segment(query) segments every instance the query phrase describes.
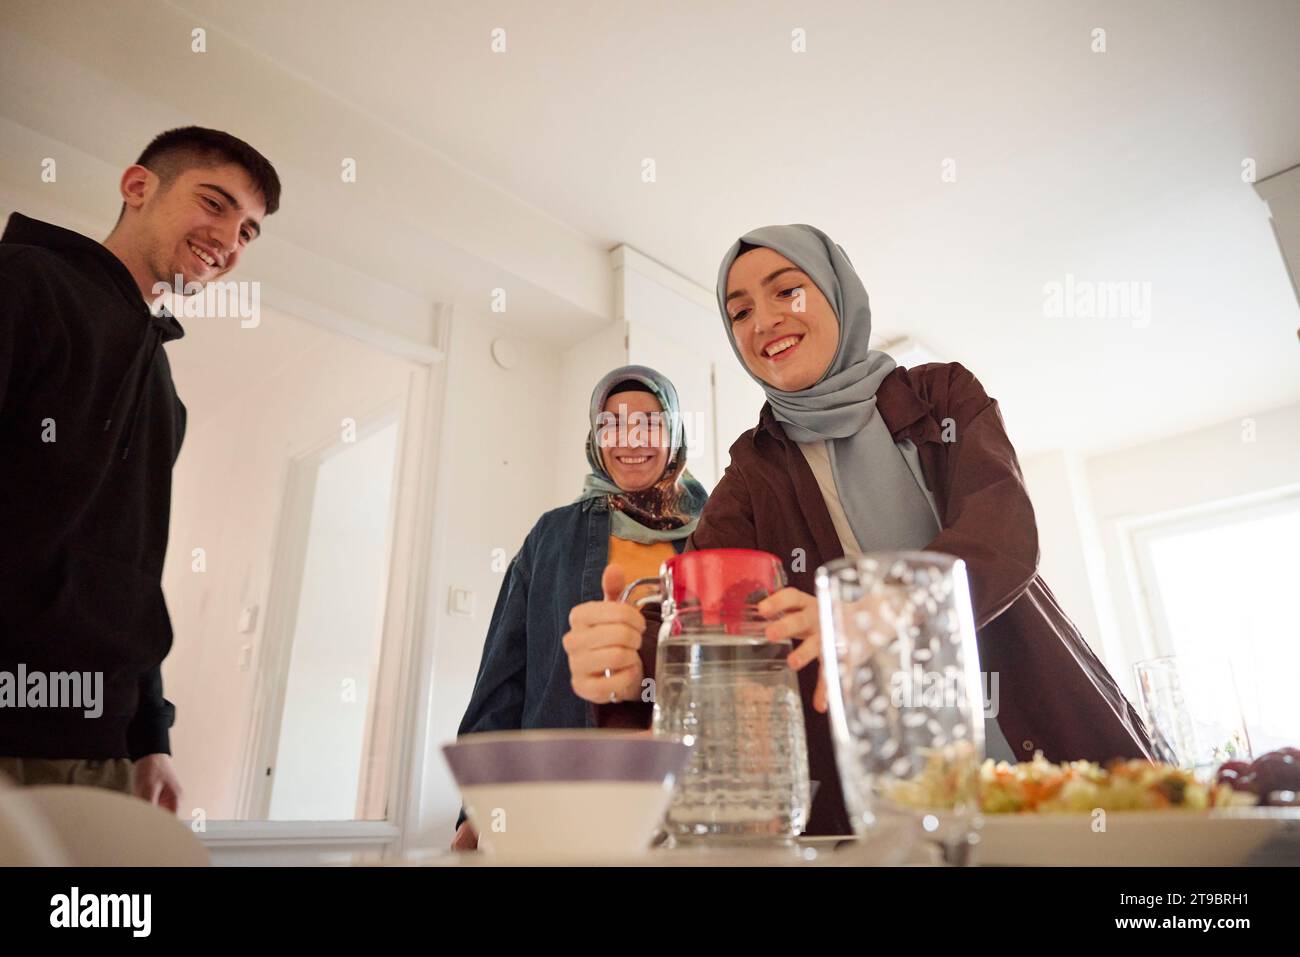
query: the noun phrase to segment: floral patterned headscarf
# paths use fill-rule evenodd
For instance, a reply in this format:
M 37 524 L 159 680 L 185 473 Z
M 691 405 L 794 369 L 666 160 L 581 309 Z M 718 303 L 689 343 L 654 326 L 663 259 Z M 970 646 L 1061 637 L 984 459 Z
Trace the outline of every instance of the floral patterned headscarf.
M 630 365 L 614 369 L 600 380 L 593 391 L 589 408 L 590 429 L 587 440 L 587 458 L 592 471 L 585 479 L 580 500 L 605 496 L 611 511 L 611 533 L 618 537 L 643 543 L 677 540 L 689 536 L 694 530 L 707 497 L 705 490 L 685 468 L 687 452 L 684 425 L 676 389 L 668 378 L 646 366 Z M 630 381 L 639 384 L 658 399 L 662 412 L 659 428 L 667 430 L 668 458 L 663 475 L 654 485 L 639 491 L 624 491 L 613 480 L 604 463 L 601 449 L 609 447 L 610 430 L 619 428 L 618 417 L 604 410 L 609 397 Z

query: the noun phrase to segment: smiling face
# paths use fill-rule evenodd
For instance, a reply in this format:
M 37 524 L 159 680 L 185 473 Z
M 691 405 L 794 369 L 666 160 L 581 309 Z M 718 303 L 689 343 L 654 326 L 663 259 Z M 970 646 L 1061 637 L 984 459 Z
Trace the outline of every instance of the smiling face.
M 781 391 L 796 392 L 812 386 L 822 378 L 834 358 L 839 342 L 839 325 L 833 309 L 816 284 L 790 260 L 770 248 L 760 247 L 739 256 L 728 272 L 726 310 L 737 347 L 748 369 L 761 380 Z
M 258 236 L 265 211 L 264 200 L 245 170 L 236 164 L 184 169 L 166 184 L 142 165 L 130 167 L 122 178 L 122 195 L 128 210 L 113 239 L 120 239 L 114 250 L 124 259 L 140 284 L 159 282 L 172 286 L 177 274 L 187 283 L 210 283 L 234 269 L 247 245 Z
M 626 491 L 638 491 L 652 486 L 662 477 L 667 465 L 671 437 L 668 424 L 662 417 L 662 407 L 654 395 L 639 390 L 611 393 L 604 406 L 603 427 L 598 435 L 603 464 L 616 485 Z

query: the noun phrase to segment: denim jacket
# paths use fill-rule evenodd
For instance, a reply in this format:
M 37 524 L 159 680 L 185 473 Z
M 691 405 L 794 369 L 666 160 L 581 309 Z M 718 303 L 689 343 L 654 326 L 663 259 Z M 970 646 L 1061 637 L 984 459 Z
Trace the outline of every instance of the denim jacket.
M 506 571 L 489 627 L 473 692 L 457 734 L 498 730 L 540 728 L 590 728 L 600 724 L 593 706 L 573 693 L 567 656 L 561 644 L 573 606 L 602 598 L 601 579 L 609 557 L 610 515 L 605 498 L 592 498 L 551 510 L 540 517 Z M 673 543 L 679 553 L 685 546 L 684 539 Z

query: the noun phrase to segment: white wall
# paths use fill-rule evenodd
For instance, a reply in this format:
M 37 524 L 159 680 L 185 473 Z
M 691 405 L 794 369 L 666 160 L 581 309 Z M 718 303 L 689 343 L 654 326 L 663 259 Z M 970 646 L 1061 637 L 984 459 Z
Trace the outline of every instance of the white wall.
M 584 440 L 589 428 L 588 415 L 591 393 L 597 381 L 612 369 L 628 363 L 627 323 L 615 320 L 592 336 L 565 350 L 562 356 L 559 400 L 556 408 L 555 491 L 557 502 L 571 501 L 577 497 L 589 468 L 586 457 Z
M 491 341 L 502 332 L 502 326 L 488 314 L 480 316 L 458 313 L 453 321 L 447 371 L 447 390 L 439 468 L 438 540 L 436 544 L 434 581 L 440 584 L 429 596 L 429 620 L 434 631 L 431 705 L 422 760 L 421 806 L 409 844 L 419 847 L 447 847 L 461 800 L 439 748 L 454 738 L 471 693 L 487 629 L 506 565 L 542 513 L 576 497 L 577 490 L 566 496 L 556 496 L 553 478 L 561 393 L 562 356 L 558 349 L 537 343 L 522 343 L 520 363 L 509 372 L 499 367 L 490 356 Z M 448 612 L 448 592 L 452 586 L 472 590 L 476 603 L 471 617 L 453 615 Z M 580 455 L 584 430 L 571 438 Z
M 1172 511 L 1215 501 L 1264 492 L 1300 481 L 1300 402 L 1245 418 L 1224 421 L 1204 428 L 1136 447 L 1095 456 L 1087 460 L 1087 472 L 1098 517 L 1102 522 L 1120 517 Z
M 1030 457 L 1020 463 L 1034 508 L 1039 540 L 1041 574 L 1095 653 L 1112 667 L 1122 661 L 1122 650 L 1106 574 L 1104 552 L 1101 545 L 1082 458 L 1075 452 L 1055 451 Z

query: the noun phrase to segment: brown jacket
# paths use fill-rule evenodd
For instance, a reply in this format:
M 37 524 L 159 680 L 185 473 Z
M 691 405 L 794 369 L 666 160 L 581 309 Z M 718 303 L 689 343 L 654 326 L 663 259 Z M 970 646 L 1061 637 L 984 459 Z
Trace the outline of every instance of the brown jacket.
M 968 369 L 954 363 L 895 369 L 877 390 L 877 409 L 896 441 L 910 438 L 917 447 L 923 475 L 940 512 L 942 532 L 925 548 L 964 559 L 970 579 L 982 671 L 999 674 L 998 722 L 1011 747 L 1026 761 L 1039 749 L 1050 760 L 1152 758 L 1153 751 L 1140 718 L 1037 572 L 1039 553 L 1034 512 L 998 407 Z M 743 434 L 730 448 L 731 462 L 705 508 L 689 548 L 746 547 L 772 552 L 785 562 L 790 585 L 813 594 L 816 568 L 844 554 L 823 497 L 799 447 L 787 438 L 768 405 L 763 406 L 758 427 Z M 811 708 L 817 668 L 801 671 L 811 778 L 820 782 L 807 834 L 849 833 L 826 717 Z M 641 649 L 647 676 L 653 675 L 655 651 L 653 634 Z

